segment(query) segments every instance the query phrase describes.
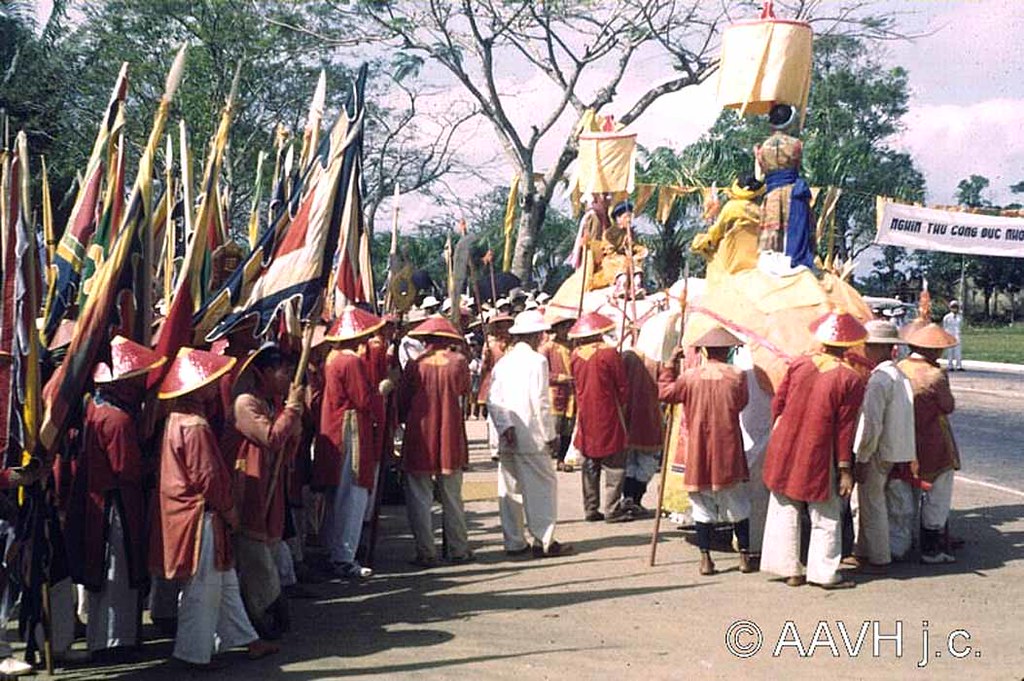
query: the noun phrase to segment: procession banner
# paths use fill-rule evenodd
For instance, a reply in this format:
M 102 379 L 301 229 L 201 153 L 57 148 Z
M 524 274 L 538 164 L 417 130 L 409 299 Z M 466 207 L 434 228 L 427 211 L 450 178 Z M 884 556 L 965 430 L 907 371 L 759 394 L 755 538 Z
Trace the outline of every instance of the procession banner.
M 1014 218 L 945 210 L 895 203 L 879 197 L 877 204 L 878 224 L 876 243 L 899 246 L 907 248 L 965 254 L 1010 257 L 1024 257 L 1024 218 Z

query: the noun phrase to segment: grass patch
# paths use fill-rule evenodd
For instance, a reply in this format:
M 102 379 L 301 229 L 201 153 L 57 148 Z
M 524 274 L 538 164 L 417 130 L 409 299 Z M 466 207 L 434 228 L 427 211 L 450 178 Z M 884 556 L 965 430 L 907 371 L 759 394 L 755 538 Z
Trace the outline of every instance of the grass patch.
M 986 361 L 1024 364 L 1024 325 L 990 328 L 983 328 L 965 327 L 962 334 L 963 352 L 964 359 Z

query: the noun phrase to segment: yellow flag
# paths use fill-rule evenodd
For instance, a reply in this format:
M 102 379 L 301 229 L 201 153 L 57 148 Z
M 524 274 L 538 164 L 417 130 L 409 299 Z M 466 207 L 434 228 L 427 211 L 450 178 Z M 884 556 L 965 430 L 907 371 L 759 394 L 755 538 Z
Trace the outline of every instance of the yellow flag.
M 504 221 L 504 238 L 503 271 L 508 271 L 510 268 L 512 255 L 511 242 L 512 233 L 515 225 L 516 209 L 518 197 L 519 176 L 518 174 L 513 177 L 510 187 L 509 195 L 507 200 Z

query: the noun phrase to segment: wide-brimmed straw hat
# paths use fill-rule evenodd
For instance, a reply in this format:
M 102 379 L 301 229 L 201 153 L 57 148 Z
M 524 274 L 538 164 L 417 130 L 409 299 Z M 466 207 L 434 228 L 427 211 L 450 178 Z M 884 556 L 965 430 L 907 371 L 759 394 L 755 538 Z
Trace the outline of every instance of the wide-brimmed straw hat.
M 195 391 L 211 383 L 230 371 L 236 362 L 235 358 L 186 347 L 180 349 L 159 386 L 158 395 L 159 399 L 173 399 Z
M 602 335 L 611 331 L 615 328 L 615 322 L 607 317 L 596 312 L 588 312 L 578 319 L 568 332 L 568 338 L 573 340 L 586 338 Z
M 726 329 L 720 326 L 715 326 L 692 343 L 694 347 L 715 348 L 743 346 L 744 342 Z
M 906 343 L 900 338 L 898 329 L 892 322 L 885 320 L 869 320 L 865 325 L 868 335 L 865 342 L 868 344 L 889 345 Z
M 94 370 L 93 379 L 95 383 L 102 384 L 125 380 L 148 374 L 151 370 L 160 366 L 165 363 L 166 359 L 156 352 L 140 344 L 134 342 L 122 336 L 118 335 L 111 340 L 111 361 L 109 365 L 104 362 L 98 363 Z
M 522 312 L 517 315 L 513 326 L 509 328 L 510 335 L 528 335 L 548 331 L 552 328 L 549 323 L 545 321 L 543 314 L 538 310 L 534 309 L 530 309 Z
M 345 307 L 334 321 L 325 335 L 325 340 L 332 342 L 340 342 L 354 340 L 371 334 L 383 327 L 386 323 L 384 319 L 352 305 Z
M 942 327 L 935 323 L 930 323 L 915 330 L 906 337 L 906 341 L 909 345 L 921 348 L 932 349 L 947 349 L 955 346 L 959 343 L 956 338 L 944 330 Z
M 462 340 L 463 336 L 446 317 L 439 315 L 435 315 L 430 317 L 408 333 L 409 336 L 418 337 L 425 337 L 429 336 L 450 338 L 458 340 Z
M 842 310 L 834 310 L 819 318 L 809 326 L 816 339 L 824 345 L 836 347 L 852 347 L 863 343 L 869 334 L 862 323 L 852 315 Z

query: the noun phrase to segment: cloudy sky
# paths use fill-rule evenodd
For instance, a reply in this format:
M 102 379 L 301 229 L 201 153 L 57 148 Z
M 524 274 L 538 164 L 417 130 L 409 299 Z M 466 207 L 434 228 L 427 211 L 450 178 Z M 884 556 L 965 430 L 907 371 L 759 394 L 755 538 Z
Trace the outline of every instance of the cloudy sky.
M 997 204 L 1011 201 L 1008 185 L 1024 180 L 1024 86 L 1020 85 L 1024 68 L 1024 45 L 1020 30 L 1024 25 L 1024 0 L 880 0 L 873 9 L 899 13 L 899 24 L 904 33 L 920 36 L 913 40 L 882 45 L 884 62 L 909 69 L 912 98 L 905 129 L 893 143 L 911 153 L 926 176 L 930 203 L 951 203 L 958 180 L 976 172 L 993 180 L 989 196 Z M 717 117 L 713 80 L 700 88 L 664 97 L 633 125 L 641 144 L 651 147 L 663 144 L 681 147 L 695 140 Z M 517 94 L 513 117 L 523 130 L 551 99 L 543 75 L 529 79 L 509 72 L 503 80 L 503 91 Z M 491 167 L 495 180 L 506 182 L 511 172 L 505 167 L 495 138 L 486 124 L 474 126 L 461 151 L 472 162 Z M 665 67 L 641 58 L 618 90 L 622 102 L 632 101 Z M 556 145 L 541 148 L 541 164 L 557 154 Z M 49 14 L 51 0 L 37 1 L 40 20 Z M 443 93 L 438 98 L 438 106 L 446 106 Z M 567 119 L 559 127 L 572 125 Z

